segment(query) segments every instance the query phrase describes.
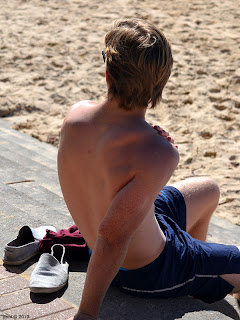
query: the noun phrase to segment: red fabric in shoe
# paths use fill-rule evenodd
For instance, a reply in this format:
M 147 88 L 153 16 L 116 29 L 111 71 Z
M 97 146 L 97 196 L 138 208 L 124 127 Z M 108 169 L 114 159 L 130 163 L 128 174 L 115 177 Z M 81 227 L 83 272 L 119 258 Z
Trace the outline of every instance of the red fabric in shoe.
M 39 241 L 39 249 L 40 253 L 51 253 L 51 247 L 55 244 L 62 244 L 65 248 L 65 258 L 68 260 L 75 259 L 80 260 L 84 260 L 89 259 L 89 254 L 88 247 L 85 240 L 79 231 L 76 225 L 72 225 L 69 229 L 62 229 L 56 232 L 49 230 L 46 231 L 46 234 L 43 239 Z

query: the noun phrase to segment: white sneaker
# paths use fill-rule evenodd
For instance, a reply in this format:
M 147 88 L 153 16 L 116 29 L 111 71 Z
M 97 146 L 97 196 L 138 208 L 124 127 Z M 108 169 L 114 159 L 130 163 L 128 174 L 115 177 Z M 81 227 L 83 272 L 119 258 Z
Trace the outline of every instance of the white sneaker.
M 63 288 L 67 284 L 68 278 L 68 270 L 69 264 L 64 260 L 65 248 L 62 244 L 54 244 L 51 249 L 51 254 L 47 253 L 43 253 L 40 258 L 36 266 L 31 275 L 30 282 L 30 291 L 34 293 L 50 293 L 55 292 Z
M 19 265 L 24 263 L 39 253 L 39 249 L 38 245 L 40 240 L 46 235 L 46 231 L 47 229 L 51 230 L 55 232 L 57 231 L 55 227 L 51 226 L 42 226 L 34 229 L 28 226 L 23 226 L 19 231 L 17 238 L 5 245 L 4 250 L 3 263 L 10 265 Z

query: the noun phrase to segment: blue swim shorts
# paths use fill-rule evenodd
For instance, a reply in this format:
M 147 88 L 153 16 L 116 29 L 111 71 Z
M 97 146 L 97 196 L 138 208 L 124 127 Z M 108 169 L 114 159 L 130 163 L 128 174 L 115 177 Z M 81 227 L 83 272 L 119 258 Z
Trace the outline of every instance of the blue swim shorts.
M 202 300 L 205 302 L 211 303 L 222 299 L 233 290 L 233 286 L 219 276 L 223 274 L 227 274 L 240 273 L 240 252 L 236 246 L 202 242 L 191 237 L 186 231 L 186 207 L 184 199 L 180 191 L 173 187 L 169 186 L 163 188 L 155 201 L 155 215 L 158 222 L 166 237 L 166 244 L 162 252 L 159 257 L 149 264 L 141 268 L 132 270 L 120 269 L 112 283 L 126 293 L 138 296 L 160 298 L 170 298 L 184 296 L 191 296 Z

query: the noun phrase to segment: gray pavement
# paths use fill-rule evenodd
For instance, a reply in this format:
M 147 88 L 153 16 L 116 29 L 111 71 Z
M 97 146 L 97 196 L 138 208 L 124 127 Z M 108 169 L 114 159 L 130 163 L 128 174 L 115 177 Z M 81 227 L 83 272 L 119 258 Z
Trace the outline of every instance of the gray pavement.
M 39 141 L 31 137 L 11 129 L 6 121 L 0 119 L 0 218 L 1 226 L 0 249 L 0 257 L 2 257 L 2 252 L 5 244 L 16 237 L 17 233 L 21 226 L 26 225 L 33 227 L 52 224 L 58 229 L 69 228 L 73 223 L 64 202 L 58 181 L 56 162 L 57 154 L 57 148 Z M 240 319 L 240 308 L 234 297 L 228 296 L 223 300 L 210 305 L 188 297 L 164 300 L 158 299 L 147 299 L 132 297 L 124 294 L 113 288 L 110 288 L 105 298 L 100 314 L 100 319 L 127 320 L 171 320 L 176 319 L 193 320 L 208 319 L 206 320 Z M 29 307 L 35 308 L 37 304 L 51 304 L 54 300 L 59 298 L 77 308 L 80 300 L 86 273 L 87 262 L 71 261 L 68 287 L 55 294 L 40 296 L 30 296 Z M 210 227 L 208 241 L 229 244 L 239 244 L 240 232 L 240 227 L 215 217 L 212 218 Z M 28 280 L 38 260 L 38 256 L 15 269 L 5 266 L 8 272 L 15 273 Z M 36 316 L 30 319 L 50 319 L 50 317 Z

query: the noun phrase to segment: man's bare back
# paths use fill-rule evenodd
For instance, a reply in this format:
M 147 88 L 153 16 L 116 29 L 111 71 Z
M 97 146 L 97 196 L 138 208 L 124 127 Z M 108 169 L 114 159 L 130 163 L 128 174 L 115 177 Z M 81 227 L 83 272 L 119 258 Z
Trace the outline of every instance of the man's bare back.
M 99 227 L 104 224 L 111 237 L 127 234 L 131 228 L 131 218 L 129 222 L 129 215 L 134 215 L 134 222 L 137 226 L 130 238 L 126 255 L 121 266 L 128 269 L 135 269 L 143 266 L 151 262 L 159 256 L 165 246 L 165 237 L 154 216 L 154 200 L 159 192 L 170 178 L 178 162 L 178 151 L 171 143 L 161 136 L 144 120 L 145 112 L 141 111 L 127 111 L 119 108 L 114 100 L 99 104 L 89 101 L 83 101 L 73 106 L 66 117 L 63 127 L 59 152 L 59 177 L 64 196 L 70 212 L 74 220 L 85 239 L 89 247 L 93 251 L 98 237 Z M 120 215 L 116 212 L 111 213 L 116 201 L 117 206 L 123 206 L 124 210 Z M 107 217 L 109 212 L 113 219 Z

